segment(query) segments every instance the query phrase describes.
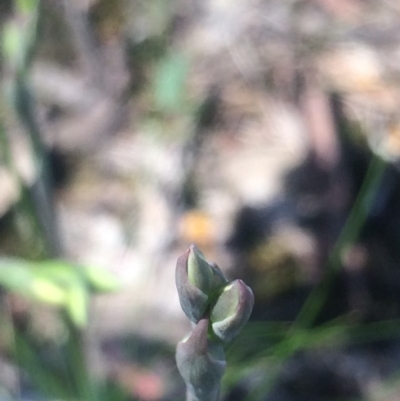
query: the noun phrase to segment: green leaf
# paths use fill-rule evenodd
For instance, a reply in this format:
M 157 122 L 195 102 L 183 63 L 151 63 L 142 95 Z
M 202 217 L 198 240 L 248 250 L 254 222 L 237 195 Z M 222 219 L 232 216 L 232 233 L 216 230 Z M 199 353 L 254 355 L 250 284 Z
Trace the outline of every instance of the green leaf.
M 47 260 L 49 261 L 36 262 L 34 268 L 34 275 L 40 277 L 48 278 L 53 280 L 65 286 L 69 285 L 76 282 L 78 280 L 84 281 L 84 277 L 77 267 L 73 264 L 69 262 L 61 260 Z
M 51 277 L 61 283 L 68 284 L 77 282 L 77 280 L 88 286 L 95 291 L 103 292 L 116 291 L 120 286 L 120 284 L 113 274 L 104 269 L 94 266 L 78 266 L 72 263 L 62 260 L 51 260 L 37 263 L 36 273 L 44 277 Z
M 25 261 L 21 259 L 5 258 L 0 258 L 0 285 L 11 291 L 15 292 L 23 296 L 32 298 L 38 301 L 53 305 L 63 306 L 73 322 L 77 327 L 84 327 L 87 322 L 87 313 L 91 286 L 96 291 L 112 291 L 118 288 L 118 282 L 112 274 L 102 269 L 94 267 L 78 266 L 72 263 L 61 260 L 50 260 L 38 262 Z
M 4 258 L 0 260 L 0 284 L 10 291 L 15 292 L 23 296 L 33 298 L 39 301 L 51 304 L 59 305 L 63 304 L 65 297 L 64 289 L 60 285 L 50 278 L 41 277 L 35 273 L 35 263 L 18 259 Z
M 83 269 L 83 273 L 88 282 L 88 284 L 92 286 L 95 291 L 106 292 L 111 292 L 116 290 L 120 287 L 120 283 L 113 274 L 104 269 L 98 267 L 92 266 L 85 266 L 81 268 Z
M 30 268 L 29 264 L 26 263 L 17 259 L 2 258 L 0 261 L 0 284 L 9 290 L 14 291 L 21 293 L 27 293 L 28 290 L 33 278 Z
M 33 277 L 32 281 L 30 285 L 30 292 L 33 297 L 38 300 L 42 302 L 57 305 L 62 305 L 66 300 L 66 291 L 58 285 L 52 281 L 44 278 L 37 277 Z
M 87 287 L 76 281 L 75 285 L 70 286 L 67 293 L 66 305 L 66 309 L 68 314 L 72 321 L 76 326 L 81 328 L 85 326 L 87 322 L 88 316 L 88 301 L 89 297 Z

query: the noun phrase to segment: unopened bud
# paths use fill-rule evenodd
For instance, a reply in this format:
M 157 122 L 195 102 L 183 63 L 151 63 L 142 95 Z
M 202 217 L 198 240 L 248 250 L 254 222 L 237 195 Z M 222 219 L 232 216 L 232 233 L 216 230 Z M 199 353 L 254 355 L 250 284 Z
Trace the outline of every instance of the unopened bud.
M 211 316 L 212 328 L 215 335 L 223 341 L 228 342 L 232 340 L 246 323 L 250 317 L 254 304 L 254 296 L 252 290 L 241 280 L 236 280 L 226 286 L 217 300 L 211 311 Z
M 182 309 L 188 318 L 192 321 L 196 323 L 202 318 L 207 308 L 209 299 L 209 294 L 212 288 L 214 279 L 214 273 L 212 268 L 206 260 L 200 250 L 193 244 L 185 253 L 178 258 L 176 269 L 176 284 Z
M 217 401 L 219 396 L 220 382 L 226 366 L 224 351 L 222 345 L 213 343 L 207 339 L 209 319 L 205 318 L 200 320 L 189 337 L 180 342 L 177 347 L 176 360 L 178 369 L 185 382 L 191 400 L 200 401 Z
M 192 284 L 201 290 L 205 293 L 208 294 L 212 287 L 214 274 L 212 269 L 210 265 L 205 258 L 202 252 L 194 245 L 190 245 L 187 263 L 187 269 L 189 280 Z

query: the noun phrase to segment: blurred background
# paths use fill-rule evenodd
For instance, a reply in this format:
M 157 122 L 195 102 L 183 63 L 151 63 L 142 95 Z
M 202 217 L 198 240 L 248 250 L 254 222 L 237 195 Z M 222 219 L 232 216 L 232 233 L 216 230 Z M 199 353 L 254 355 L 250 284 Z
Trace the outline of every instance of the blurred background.
M 224 378 L 221 401 L 400 400 L 400 112 L 400 4 L 395 0 L 185 0 L 0 0 L 0 400 L 184 401 L 185 389 L 174 362 L 175 345 L 191 328 L 180 308 L 174 280 L 176 258 L 195 242 L 210 261 L 215 261 L 231 279 L 241 278 L 254 289 L 256 303 L 250 323 L 227 349 L 228 370 Z

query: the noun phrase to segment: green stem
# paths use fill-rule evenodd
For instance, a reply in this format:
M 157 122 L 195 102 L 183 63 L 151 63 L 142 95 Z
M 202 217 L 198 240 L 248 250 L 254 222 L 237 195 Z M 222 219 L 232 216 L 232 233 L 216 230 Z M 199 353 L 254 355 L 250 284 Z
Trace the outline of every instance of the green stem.
M 311 327 L 322 309 L 329 294 L 329 289 L 333 278 L 336 272 L 340 270 L 343 252 L 353 245 L 359 236 L 360 232 L 363 227 L 374 200 L 375 195 L 386 167 L 386 163 L 379 156 L 374 155 L 371 162 L 356 200 L 343 229 L 341 234 L 332 251 L 329 258 L 326 273 L 320 284 L 313 290 L 301 309 L 293 325 L 304 327 Z
M 41 136 L 40 129 L 36 116 L 35 100 L 29 86 L 28 73 L 36 43 L 36 33 L 40 14 L 39 9 L 39 0 L 28 3 L 15 0 L 15 15 L 5 27 L 3 40 L 10 37 L 14 29 L 19 29 L 21 34 L 18 38 L 18 43 L 14 44 L 14 48 L 8 49 L 8 53 L 4 52 L 5 68 L 8 74 L 4 83 L 4 91 L 7 95 L 6 99 L 23 126 L 30 142 L 32 156 L 35 162 L 35 171 L 37 175 L 35 182 L 28 188 L 19 180 L 24 205 L 33 206 L 29 211 L 32 218 L 36 236 L 40 236 L 44 245 L 46 256 L 55 257 L 61 256 L 61 246 L 51 191 L 51 174 Z

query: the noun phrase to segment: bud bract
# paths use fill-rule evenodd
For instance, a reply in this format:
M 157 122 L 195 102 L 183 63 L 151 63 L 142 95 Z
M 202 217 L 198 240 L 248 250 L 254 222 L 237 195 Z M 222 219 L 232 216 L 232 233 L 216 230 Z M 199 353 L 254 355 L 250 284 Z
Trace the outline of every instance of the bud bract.
M 193 330 L 190 336 L 179 343 L 177 347 L 176 358 L 178 369 L 185 382 L 191 400 L 200 401 L 217 401 L 219 396 L 220 382 L 226 366 L 224 351 L 222 345 L 213 343 L 207 339 L 207 335 L 209 323 L 209 319 L 205 318 L 200 320 Z
M 252 290 L 241 280 L 235 280 L 224 288 L 217 300 L 211 311 L 211 318 L 213 333 L 224 342 L 230 342 L 238 333 L 248 320 L 251 314 L 254 304 L 254 296 Z

